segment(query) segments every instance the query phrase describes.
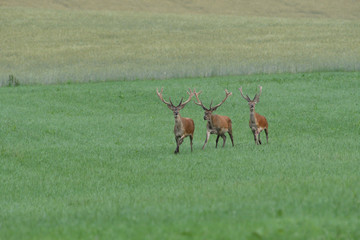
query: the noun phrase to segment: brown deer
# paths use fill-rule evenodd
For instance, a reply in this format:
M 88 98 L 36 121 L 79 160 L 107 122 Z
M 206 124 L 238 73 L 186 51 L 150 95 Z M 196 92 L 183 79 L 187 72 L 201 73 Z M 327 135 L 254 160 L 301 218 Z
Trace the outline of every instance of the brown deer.
M 192 140 L 193 140 L 194 128 L 195 130 L 194 122 L 191 118 L 187 118 L 181 117 L 179 111 L 184 108 L 186 104 L 190 101 L 194 94 L 189 88 L 190 92 L 186 92 L 189 94 L 189 98 L 183 104 L 183 97 L 180 102 L 177 106 L 174 106 L 172 102 L 171 103 L 171 98 L 169 98 L 170 103 L 165 101 L 162 96 L 163 88 L 162 88 L 159 94 L 158 88 L 157 91 L 156 89 L 157 94 L 161 101 L 165 103 L 167 105 L 169 109 L 173 111 L 174 116 L 175 120 L 174 132 L 175 138 L 177 145 L 176 149 L 174 153 L 176 154 L 179 153 L 179 148 L 183 141 L 185 137 L 189 136 L 190 138 L 191 151 L 193 150 L 192 145 L 193 145 Z
M 255 142 L 257 145 L 261 144 L 260 135 L 260 134 L 263 130 L 265 131 L 267 143 L 268 143 L 268 123 L 265 117 L 255 112 L 255 106 L 259 101 L 260 96 L 262 91 L 262 86 L 259 86 L 260 92 L 259 90 L 259 94 L 256 94 L 253 100 L 250 99 L 248 95 L 244 96 L 242 91 L 242 87 L 239 88 L 241 94 L 244 99 L 248 102 L 250 110 L 250 115 L 249 126 L 253 133 Z
M 217 149 L 218 142 L 220 135 L 223 139 L 223 147 L 225 146 L 226 138 L 225 133 L 228 133 L 230 137 L 232 142 L 232 146 L 234 146 L 233 140 L 232 129 L 232 123 L 230 118 L 226 116 L 216 115 L 212 113 L 217 109 L 217 108 L 223 104 L 228 97 L 232 95 L 232 93 L 225 89 L 226 96 L 222 102 L 212 108 L 212 101 L 211 101 L 210 108 L 207 108 L 203 105 L 198 96 L 201 94 L 201 91 L 197 93 L 194 89 L 194 93 L 197 100 L 196 104 L 202 107 L 205 111 L 204 120 L 207 120 L 207 128 L 206 139 L 202 149 L 204 149 L 207 143 L 210 136 L 210 134 L 217 134 L 216 143 L 216 147 Z

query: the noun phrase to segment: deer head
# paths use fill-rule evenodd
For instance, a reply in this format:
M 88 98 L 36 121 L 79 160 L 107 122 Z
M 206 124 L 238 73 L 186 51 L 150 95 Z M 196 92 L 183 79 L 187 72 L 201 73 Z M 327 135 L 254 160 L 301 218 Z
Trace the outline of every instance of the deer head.
M 197 100 L 197 102 L 193 102 L 196 104 L 202 107 L 204 110 L 205 111 L 204 120 L 210 120 L 213 111 L 214 111 L 224 103 L 228 97 L 232 95 L 233 94 L 226 89 L 225 90 L 226 95 L 225 98 L 219 104 L 213 107 L 212 106 L 213 100 L 211 101 L 210 106 L 209 108 L 206 108 L 200 100 L 198 96 L 201 94 L 201 91 L 197 93 L 194 89 L 194 92 L 193 92 Z
M 180 102 L 176 107 L 172 102 L 170 96 L 169 98 L 169 102 L 166 102 L 162 95 L 163 89 L 162 87 L 160 93 L 157 88 L 156 90 L 157 94 L 161 101 L 166 104 L 169 109 L 173 111 L 175 119 L 176 118 L 179 116 L 179 111 L 184 108 L 186 104 L 190 101 L 194 94 L 190 88 L 187 92 L 189 96 L 188 101 L 187 99 L 184 103 L 183 100 L 183 98 L 181 98 Z
M 262 91 L 262 86 L 259 86 L 259 93 L 255 94 L 254 98 L 253 99 L 253 100 L 250 99 L 248 95 L 246 95 L 246 98 L 244 95 L 242 91 L 242 87 L 239 88 L 239 90 L 241 94 L 242 97 L 248 102 L 250 109 L 251 113 L 252 112 L 255 110 L 255 106 L 259 101 L 260 96 Z

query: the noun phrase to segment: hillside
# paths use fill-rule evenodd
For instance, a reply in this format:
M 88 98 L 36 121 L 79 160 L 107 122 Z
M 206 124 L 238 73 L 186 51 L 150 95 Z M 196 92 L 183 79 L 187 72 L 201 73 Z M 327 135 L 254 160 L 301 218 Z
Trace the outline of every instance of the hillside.
M 187 1 L 179 0 L 139 0 L 135 1 L 131 0 L 124 0 L 120 1 L 112 0 L 69 0 L 65 1 L 53 0 L 36 0 L 32 1 L 20 0 L 0 0 L 0 7 L 26 7 L 37 8 L 60 9 L 95 10 L 108 10 L 138 12 L 168 13 L 187 14 L 201 14 L 230 15 L 245 16 L 268 17 L 299 18 L 322 18 L 345 19 L 360 19 L 360 1 L 348 0 L 334 0 L 330 1 L 324 0 L 315 1 L 311 0 L 295 0 L 291 1 L 283 0 L 261 0 L 257 1 L 237 0 L 225 0 L 221 1 L 209 0 L 191 0 Z

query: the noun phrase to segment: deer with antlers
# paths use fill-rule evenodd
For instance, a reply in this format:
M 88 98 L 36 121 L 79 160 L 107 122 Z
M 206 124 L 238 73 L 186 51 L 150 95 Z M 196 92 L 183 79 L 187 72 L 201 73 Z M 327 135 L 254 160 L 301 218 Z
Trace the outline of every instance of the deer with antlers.
M 232 142 L 232 146 L 234 146 L 233 140 L 232 129 L 232 123 L 230 118 L 226 116 L 217 115 L 213 114 L 214 111 L 223 104 L 228 97 L 232 95 L 232 93 L 225 89 L 226 96 L 225 97 L 222 102 L 217 105 L 213 107 L 212 106 L 212 100 L 209 108 L 206 108 L 201 101 L 200 102 L 199 96 L 201 93 L 201 91 L 197 93 L 194 89 L 194 94 L 197 100 L 196 104 L 202 107 L 205 112 L 204 118 L 207 122 L 207 128 L 206 139 L 202 149 L 204 149 L 207 143 L 210 136 L 210 134 L 217 134 L 216 143 L 216 147 L 217 149 L 218 142 L 220 135 L 223 139 L 223 147 L 225 146 L 226 138 L 225 133 L 228 133 L 230 137 Z
M 262 86 L 259 86 L 260 92 L 259 90 L 259 94 L 256 94 L 252 101 L 248 95 L 244 96 L 242 91 L 242 87 L 239 88 L 242 97 L 248 102 L 250 110 L 250 115 L 249 126 L 253 133 L 255 142 L 257 145 L 261 144 L 260 135 L 260 134 L 263 130 L 265 131 L 267 143 L 268 143 L 268 123 L 265 117 L 255 112 L 255 106 L 259 101 L 260 96 L 262 91 Z
M 173 111 L 174 116 L 175 120 L 174 132 L 175 138 L 177 145 L 176 149 L 174 153 L 176 154 L 179 153 L 179 148 L 183 141 L 185 137 L 189 136 L 190 137 L 190 141 L 191 151 L 193 150 L 192 145 L 194 130 L 195 129 L 194 122 L 191 118 L 187 118 L 181 117 L 179 111 L 184 108 L 186 104 L 190 101 L 194 94 L 190 88 L 188 93 L 189 97 L 184 103 L 183 101 L 183 97 L 180 102 L 177 106 L 174 106 L 172 102 L 171 103 L 171 98 L 169 98 L 170 103 L 165 101 L 162 95 L 163 89 L 163 87 L 160 92 L 156 90 L 158 96 L 162 102 L 166 104 L 169 109 Z

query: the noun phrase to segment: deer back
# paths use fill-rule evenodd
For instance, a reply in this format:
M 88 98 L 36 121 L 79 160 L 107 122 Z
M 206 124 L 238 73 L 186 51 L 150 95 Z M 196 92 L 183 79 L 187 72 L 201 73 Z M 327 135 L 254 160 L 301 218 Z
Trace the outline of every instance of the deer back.
M 227 130 L 228 130 L 232 128 L 232 123 L 231 119 L 227 116 L 217 115 L 212 115 L 211 118 L 212 122 L 211 120 L 212 128 L 218 129 Z

